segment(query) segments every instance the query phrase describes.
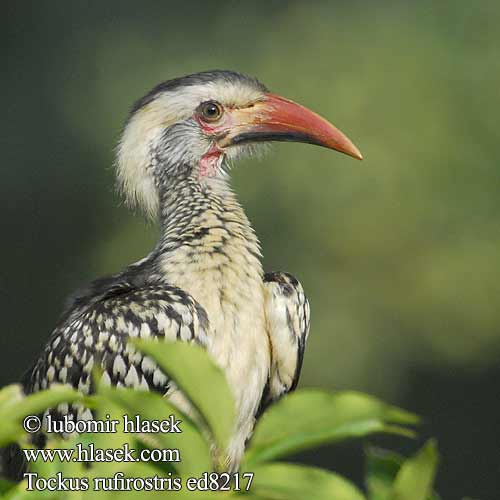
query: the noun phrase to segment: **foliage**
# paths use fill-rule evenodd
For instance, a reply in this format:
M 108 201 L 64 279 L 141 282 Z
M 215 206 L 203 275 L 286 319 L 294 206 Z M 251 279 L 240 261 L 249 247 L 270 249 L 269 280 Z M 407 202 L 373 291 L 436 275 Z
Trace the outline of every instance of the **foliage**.
M 85 397 L 65 386 L 57 386 L 33 395 L 23 396 L 18 385 L 7 386 L 0 393 L 0 412 L 7 431 L 2 430 L 0 444 L 17 441 L 26 449 L 31 446 L 21 427 L 22 419 L 29 414 L 38 413 L 64 402 L 82 403 L 93 409 L 97 419 L 111 418 L 123 421 L 122 416 L 127 415 L 132 419 L 138 414 L 142 420 L 166 419 L 171 414 L 181 419 L 182 434 L 162 433 L 126 433 L 122 425 L 117 425 L 117 432 L 74 435 L 66 440 L 50 437 L 48 449 L 71 449 L 92 443 L 96 449 L 120 449 L 127 443 L 134 449 L 180 449 L 181 462 L 94 462 L 90 464 L 72 461 L 33 462 L 29 470 L 44 478 L 53 477 L 59 472 L 65 477 L 88 478 L 112 477 L 121 471 L 126 477 L 180 476 L 184 484 L 187 477 L 201 477 L 204 472 L 223 471 L 221 454 L 214 453 L 214 449 L 225 449 L 235 421 L 231 394 L 222 371 L 214 365 L 206 353 L 200 348 L 178 343 L 161 344 L 156 341 L 136 341 L 136 345 L 161 365 L 189 400 L 191 409 L 187 414 L 156 393 L 97 385 L 97 394 Z M 307 499 L 363 500 L 433 500 L 432 486 L 437 462 L 436 444 L 430 441 L 413 457 L 407 460 L 392 453 L 368 450 L 367 497 L 349 480 L 332 472 L 312 467 L 274 461 L 294 452 L 333 442 L 384 432 L 411 435 L 413 431 L 408 427 L 419 422 L 416 416 L 365 394 L 350 392 L 331 393 L 320 390 L 301 390 L 287 396 L 267 410 L 258 423 L 241 465 L 240 476 L 246 479 L 245 473 L 254 473 L 250 491 L 204 491 L 190 492 L 183 488 L 180 492 L 165 492 L 175 498 L 195 498 L 217 499 L 246 497 L 250 500 L 300 500 Z M 27 498 L 84 498 L 87 493 L 83 491 L 27 492 L 27 480 L 17 485 L 2 482 L 3 498 L 11 500 L 23 500 Z M 103 498 L 117 498 L 138 496 L 136 491 L 91 492 Z M 158 496 L 163 492 L 141 491 L 141 496 Z M 241 479 L 242 489 L 247 482 Z

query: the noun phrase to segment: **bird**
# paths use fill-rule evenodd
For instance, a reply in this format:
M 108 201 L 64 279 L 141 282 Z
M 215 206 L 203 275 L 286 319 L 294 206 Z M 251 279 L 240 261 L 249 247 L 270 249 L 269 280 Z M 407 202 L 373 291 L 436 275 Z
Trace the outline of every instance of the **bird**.
M 322 146 L 362 160 L 362 155 L 350 140 L 327 120 L 305 107 L 271 92 L 255 78 L 230 70 L 214 70 L 196 73 L 162 82 L 134 104 L 126 120 L 117 149 L 116 162 L 117 184 L 128 205 L 158 223 L 160 229 L 157 243 L 147 256 L 116 274 L 96 280 L 73 296 L 41 353 L 21 381 L 26 394 L 37 392 L 57 383 L 70 385 L 85 394 L 94 392 L 93 369 L 99 366 L 103 384 L 156 391 L 180 406 L 183 402 L 182 394 L 155 362 L 127 341 L 131 338 L 154 338 L 158 340 L 194 343 L 204 348 L 226 376 L 235 401 L 236 421 L 225 456 L 228 470 L 236 470 L 258 417 L 268 406 L 296 388 L 300 376 L 310 324 L 310 307 L 301 283 L 288 272 L 263 272 L 260 242 L 230 184 L 230 170 L 240 158 L 256 154 L 265 143 L 276 141 L 302 142 Z M 72 419 L 89 419 L 93 415 L 83 406 L 62 404 L 56 410 Z

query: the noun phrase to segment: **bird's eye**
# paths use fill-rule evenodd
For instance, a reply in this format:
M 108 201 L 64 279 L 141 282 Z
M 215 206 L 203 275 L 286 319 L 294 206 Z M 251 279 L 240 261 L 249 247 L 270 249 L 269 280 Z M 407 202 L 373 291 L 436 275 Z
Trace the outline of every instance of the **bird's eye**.
M 207 101 L 209 102 L 202 103 L 199 108 L 199 114 L 204 121 L 209 122 L 214 122 L 218 120 L 222 115 L 223 109 L 222 111 L 222 106 L 218 103 L 214 101 Z

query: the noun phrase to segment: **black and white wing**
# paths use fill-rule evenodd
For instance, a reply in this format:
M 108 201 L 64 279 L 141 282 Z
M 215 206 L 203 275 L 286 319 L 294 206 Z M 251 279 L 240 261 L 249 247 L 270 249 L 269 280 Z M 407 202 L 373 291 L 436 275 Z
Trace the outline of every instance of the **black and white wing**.
M 159 283 L 138 285 L 125 281 L 117 281 L 95 287 L 86 295 L 78 297 L 53 333 L 41 355 L 23 379 L 24 391 L 29 393 L 44 389 L 55 383 L 67 384 L 86 394 L 93 393 L 92 371 L 94 366 L 100 366 L 103 381 L 110 385 L 156 391 L 164 394 L 168 391 L 169 381 L 153 360 L 135 349 L 127 340 L 131 338 L 155 338 L 159 340 L 178 340 L 206 344 L 206 337 L 209 326 L 205 310 L 189 295 L 178 288 Z M 55 411 L 77 418 L 89 418 L 88 410 L 82 407 L 69 407 L 61 405 Z
M 298 280 L 288 273 L 282 272 L 265 273 L 264 284 L 266 296 L 266 323 L 272 349 L 272 361 L 267 393 L 264 397 L 262 407 L 279 398 L 284 394 L 295 389 L 299 380 L 310 323 L 310 312 L 309 303 L 304 293 L 302 286 Z

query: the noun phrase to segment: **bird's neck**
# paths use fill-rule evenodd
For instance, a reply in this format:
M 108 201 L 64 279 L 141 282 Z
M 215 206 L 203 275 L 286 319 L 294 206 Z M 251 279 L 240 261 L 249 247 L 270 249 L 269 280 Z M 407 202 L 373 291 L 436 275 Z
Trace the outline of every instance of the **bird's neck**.
M 176 177 L 160 188 L 160 212 L 161 234 L 159 245 L 161 253 L 167 253 L 187 245 L 194 247 L 212 242 L 212 246 L 223 245 L 233 238 L 237 238 L 247 243 L 249 247 L 254 247 L 258 254 L 259 245 L 256 235 L 244 211 L 228 183 L 226 179 L 214 179 L 209 182 L 200 181 L 193 176 L 188 175 L 181 177 Z
M 164 183 L 160 191 L 161 237 L 157 248 L 162 270 L 167 280 L 172 284 L 178 286 L 195 295 L 202 295 L 199 288 L 205 286 L 213 290 L 214 286 L 225 286 L 224 280 L 233 279 L 242 283 L 262 279 L 262 271 L 260 249 L 257 237 L 249 221 L 225 179 L 214 179 L 209 182 L 204 182 L 191 175 L 179 176 Z M 234 282 L 233 286 L 239 289 L 239 283 Z

